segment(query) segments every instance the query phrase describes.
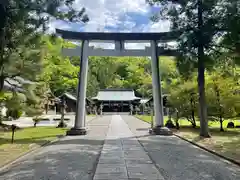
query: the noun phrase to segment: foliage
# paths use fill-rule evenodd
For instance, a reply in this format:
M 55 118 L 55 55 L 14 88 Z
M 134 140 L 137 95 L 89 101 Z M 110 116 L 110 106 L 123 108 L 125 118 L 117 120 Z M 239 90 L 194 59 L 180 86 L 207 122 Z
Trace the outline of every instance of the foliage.
M 159 13 L 154 16 L 153 20 L 157 21 L 160 19 L 166 19 L 171 21 L 171 30 L 179 30 L 182 34 L 178 40 L 179 55 L 177 64 L 181 73 L 187 78 L 191 73 L 192 69 L 196 67 L 198 68 L 198 79 L 199 101 L 199 112 L 201 125 L 200 136 L 209 137 L 207 123 L 207 109 L 205 95 L 205 67 L 210 70 L 217 59 L 213 58 L 216 54 L 231 53 L 231 59 L 239 59 L 239 38 L 240 40 L 239 30 L 240 8 L 238 0 L 231 1 L 221 0 L 214 0 L 210 1 L 200 0 L 177 1 L 173 0 L 147 0 L 152 5 L 156 4 L 161 5 Z
M 236 81 L 234 76 L 226 70 L 223 70 L 222 66 L 215 66 L 215 70 L 209 71 L 206 74 L 206 96 L 208 112 L 208 119 L 212 121 L 216 121 L 220 122 L 220 129 L 223 130 L 222 124 L 225 119 L 231 119 L 236 117 L 239 113 L 240 107 L 239 109 L 240 96 L 239 91 L 240 87 L 238 82 Z M 178 114 L 179 118 L 183 118 L 189 120 L 194 126 L 194 119 L 198 114 L 197 88 L 196 79 L 196 74 L 192 78 L 187 81 L 183 81 L 185 80 L 180 78 L 178 83 L 170 85 L 169 92 L 170 96 L 167 98 L 172 108 L 175 112 L 175 116 L 178 109 Z M 236 68 L 239 69 L 239 67 Z
M 58 96 L 67 91 L 73 93 L 74 95 L 76 90 L 78 79 L 79 66 L 72 64 L 69 58 L 65 57 L 62 56 L 61 51 L 62 47 L 73 47 L 73 44 L 70 43 L 62 40 L 63 39 L 57 38 L 53 40 L 47 36 L 43 36 L 42 39 L 44 49 L 43 68 L 37 80 L 45 83 L 46 88 L 48 88 L 57 96 Z
M 171 109 L 176 112 L 177 110 L 178 112 L 178 118 L 182 118 L 186 119 L 190 122 L 191 122 L 193 127 L 196 127 L 196 123 L 195 116 L 197 112 L 197 104 L 198 106 L 197 97 L 197 88 L 196 81 L 195 81 L 192 79 L 183 83 L 183 80 L 181 84 L 176 86 L 170 90 L 170 95 L 168 99 Z
M 10 117 L 14 119 L 19 119 L 22 115 L 22 111 L 16 109 L 12 110 L 13 109 L 8 109 L 6 113 L 6 117 L 9 118 Z
M 88 18 L 86 14 L 84 8 L 79 11 L 74 10 L 72 4 L 75 2 L 72 0 L 55 0 L 51 1 L 45 0 L 38 1 L 16 0 L 5 0 L 0 2 L 0 74 L 0 91 L 4 90 L 3 89 L 5 78 L 12 78 L 16 76 L 20 76 L 29 79 L 34 80 L 38 74 L 38 70 L 42 69 L 42 57 L 43 59 L 42 44 L 41 37 L 43 32 L 45 32 L 48 28 L 48 24 L 53 18 L 57 19 L 68 20 L 72 22 L 87 22 Z M 60 10 L 64 6 L 64 11 Z
M 13 92 L 10 94 L 11 93 L 7 93 L 3 96 L 5 96 L 5 100 L 4 102 L 5 106 L 7 109 L 6 116 L 7 118 L 10 117 L 14 119 L 16 119 L 20 118 L 23 112 L 24 107 L 24 103 L 26 99 L 25 95 L 20 93 Z
M 44 104 L 45 100 L 44 87 L 41 83 L 30 86 L 27 90 L 26 95 L 27 97 L 25 109 L 24 109 L 27 116 L 33 117 L 34 125 L 35 127 L 39 120 L 39 116 L 41 116 L 44 110 Z
M 88 84 L 87 95 L 91 97 L 96 95 L 99 89 L 112 88 L 124 88 L 133 89 L 137 91 L 141 95 L 145 97 L 150 97 L 152 93 L 151 91 L 152 87 L 151 71 L 150 67 L 150 62 L 147 58 L 121 57 L 116 58 L 108 57 L 90 57 L 89 62 L 89 69 Z M 144 74 L 146 76 L 141 76 Z
M 236 82 L 231 76 L 224 77 L 224 74 L 217 71 L 211 73 L 209 77 L 209 81 L 207 81 L 207 90 L 208 112 L 208 116 L 213 117 L 215 117 L 211 119 L 220 121 L 220 130 L 223 131 L 223 129 L 222 124 L 224 119 L 228 119 L 236 117 L 239 112 L 240 93 L 237 93 L 240 87 Z

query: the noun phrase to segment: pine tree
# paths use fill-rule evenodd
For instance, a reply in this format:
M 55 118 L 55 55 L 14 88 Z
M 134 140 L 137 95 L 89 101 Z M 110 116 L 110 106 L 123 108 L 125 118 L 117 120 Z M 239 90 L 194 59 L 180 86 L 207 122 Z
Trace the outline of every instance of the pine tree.
M 163 18 L 171 21 L 171 30 L 178 30 L 183 32 L 181 36 L 178 40 L 179 44 L 179 49 L 180 55 L 177 59 L 177 64 L 184 74 L 187 75 L 191 74 L 192 68 L 198 68 L 198 80 L 199 102 L 199 112 L 200 120 L 201 124 L 200 135 L 204 137 L 209 137 L 207 114 L 207 109 L 205 97 L 205 76 L 204 78 L 205 68 L 212 67 L 213 61 L 208 55 L 212 52 L 216 50 L 215 47 L 218 42 L 217 40 L 221 37 L 224 30 L 221 19 L 222 14 L 220 13 L 221 9 L 218 8 L 222 5 L 218 3 L 222 0 L 210 0 L 212 1 L 204 0 L 147 0 L 151 4 L 160 4 L 161 6 L 160 13 L 154 16 L 153 20 L 158 20 L 161 18 Z
M 47 31 L 50 20 L 57 19 L 74 22 L 88 22 L 88 17 L 85 13 L 85 9 L 83 8 L 79 11 L 74 10 L 73 6 L 74 0 L 37 0 L 33 1 L 25 0 L 1 0 L 0 5 L 0 91 L 4 90 L 3 89 L 5 78 L 12 78 L 19 76 L 32 80 L 34 79 L 42 65 L 41 61 L 43 57 L 41 39 L 42 34 Z M 60 7 L 65 7 L 63 12 Z

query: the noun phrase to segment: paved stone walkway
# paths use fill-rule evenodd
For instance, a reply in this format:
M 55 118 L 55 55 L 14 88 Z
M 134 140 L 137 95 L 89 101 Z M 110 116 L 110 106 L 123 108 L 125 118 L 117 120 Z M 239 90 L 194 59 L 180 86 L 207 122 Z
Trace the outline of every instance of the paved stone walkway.
M 92 120 L 88 124 L 90 131 L 86 136 L 66 137 L 55 143 L 45 147 L 41 150 L 30 156 L 29 156 L 18 164 L 17 164 L 9 170 L 5 172 L 0 172 L 0 180 L 89 180 L 93 179 L 94 174 L 98 160 L 100 152 L 101 152 L 105 137 L 108 130 L 108 127 L 111 120 L 111 116 L 108 116 Z
M 3 180 L 93 180 L 141 180 L 145 179 L 150 180 L 240 180 L 240 168 L 198 148 L 176 137 L 152 136 L 148 136 L 148 130 L 149 124 L 141 121 L 131 116 L 109 115 L 93 120 L 88 123 L 90 130 L 86 136 L 66 137 L 55 143 L 44 148 L 38 152 L 26 158 L 6 172 L 0 172 L 0 179 Z
M 227 162 L 222 159 L 203 150 L 189 143 L 174 136 L 169 137 L 165 136 L 148 136 L 147 131 L 150 125 L 131 116 L 122 116 L 128 126 L 143 146 L 145 150 L 156 165 L 158 169 L 163 176 L 165 180 L 240 180 L 240 167 L 233 164 Z
M 112 119 L 106 139 L 102 150 L 94 179 L 97 180 L 101 179 L 102 180 L 113 180 L 138 179 L 159 180 L 163 180 L 163 178 L 144 150 L 128 127 L 128 126 L 119 115 L 113 115 Z

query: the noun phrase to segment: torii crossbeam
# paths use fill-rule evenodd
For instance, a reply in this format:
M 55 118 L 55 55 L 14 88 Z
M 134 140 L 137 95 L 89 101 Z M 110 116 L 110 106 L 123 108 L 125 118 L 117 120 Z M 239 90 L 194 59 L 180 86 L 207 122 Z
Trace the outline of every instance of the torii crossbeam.
M 67 56 L 80 56 L 80 68 L 78 89 L 77 106 L 77 110 L 75 119 L 75 123 L 73 128 L 67 132 L 67 135 L 83 135 L 87 132 L 86 128 L 85 115 L 85 103 L 87 82 L 88 62 L 88 56 L 150 56 L 151 58 L 152 73 L 154 106 L 155 116 L 154 118 L 155 122 L 155 126 L 152 131 L 156 134 L 160 134 L 167 135 L 171 134 L 171 131 L 165 128 L 163 128 L 164 124 L 163 113 L 163 105 L 161 85 L 161 80 L 159 70 L 159 62 L 158 60 L 159 56 L 176 56 L 176 50 L 162 48 L 158 47 L 158 43 L 164 43 L 172 41 L 177 39 L 182 34 L 179 32 L 149 33 L 117 33 L 81 32 L 68 31 L 56 29 L 56 33 L 60 35 L 62 38 L 70 40 L 81 40 L 81 46 L 74 49 L 63 49 L 63 54 Z M 124 44 L 126 42 L 135 42 L 133 41 L 150 42 L 151 46 L 144 49 L 131 50 L 125 49 Z M 89 47 L 90 42 L 97 42 L 112 42 L 116 45 L 114 49 L 96 49 L 93 47 Z

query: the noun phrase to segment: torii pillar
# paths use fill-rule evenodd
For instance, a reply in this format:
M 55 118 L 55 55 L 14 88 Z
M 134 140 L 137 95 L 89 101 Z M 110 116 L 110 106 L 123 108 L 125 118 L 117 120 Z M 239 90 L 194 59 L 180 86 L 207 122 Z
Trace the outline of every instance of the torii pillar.
M 154 118 L 155 122 L 155 128 L 154 126 L 151 130 L 150 128 L 150 133 L 153 133 L 159 135 L 172 135 L 172 131 L 165 127 L 164 126 L 164 122 L 163 103 L 162 92 L 161 83 L 161 79 L 159 67 L 159 56 L 160 52 L 158 52 L 159 48 L 158 49 L 158 44 L 156 40 L 152 40 L 151 43 L 151 60 L 152 76 L 153 92 L 154 110 L 155 114 Z
M 82 41 L 81 50 L 80 66 L 79 79 L 77 93 L 77 105 L 76 109 L 77 111 L 76 113 L 74 127 L 67 131 L 67 135 L 84 135 L 87 133 L 86 124 L 86 107 L 85 109 L 86 101 L 86 94 L 88 67 L 88 55 L 89 41 L 85 40 Z

